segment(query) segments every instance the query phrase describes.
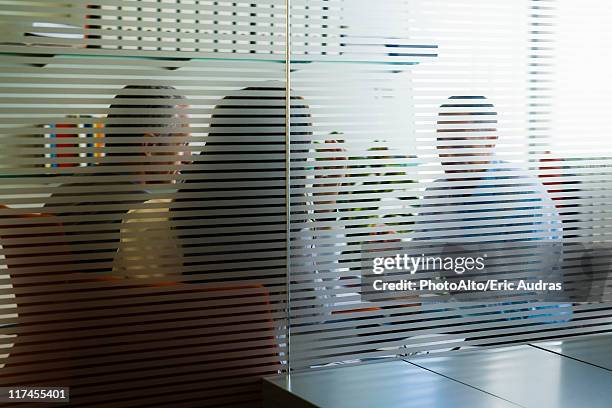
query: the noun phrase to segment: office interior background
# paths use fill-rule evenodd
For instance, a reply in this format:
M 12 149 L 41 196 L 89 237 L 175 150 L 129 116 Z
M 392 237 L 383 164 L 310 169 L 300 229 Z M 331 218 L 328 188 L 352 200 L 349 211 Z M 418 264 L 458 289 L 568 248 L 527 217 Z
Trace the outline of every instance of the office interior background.
M 390 243 L 429 239 L 530 240 L 554 235 L 568 242 L 610 242 L 612 143 L 609 126 L 611 8 L 605 0 L 384 0 L 262 0 L 255 2 L 192 0 L 1 0 L 0 5 L 0 235 L 1 257 L 0 376 L 3 385 L 70 385 L 72 401 L 80 406 L 260 406 L 261 377 L 423 355 L 612 332 L 612 305 L 605 302 L 566 302 L 544 312 L 532 298 L 528 307 L 508 303 L 482 304 L 467 312 L 414 298 L 369 302 L 359 291 L 364 247 L 374 251 Z M 456 189 L 488 191 L 476 197 L 455 194 Z M 477 213 L 470 222 L 467 234 L 465 213 Z M 610 282 L 602 280 L 602 292 L 608 294 Z

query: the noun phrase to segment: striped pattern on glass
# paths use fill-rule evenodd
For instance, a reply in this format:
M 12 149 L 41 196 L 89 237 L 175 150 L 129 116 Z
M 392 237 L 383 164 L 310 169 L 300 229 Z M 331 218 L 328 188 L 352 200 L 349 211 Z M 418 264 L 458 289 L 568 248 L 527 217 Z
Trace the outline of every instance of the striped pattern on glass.
M 607 8 L 598 0 L 574 6 L 561 1 L 391 0 L 382 4 L 360 0 L 292 0 L 288 11 L 284 1 L 138 0 L 5 1 L 1 1 L 0 120 L 0 239 L 2 262 L 2 384 L 71 384 L 73 401 L 81 406 L 247 406 L 259 402 L 259 376 L 283 372 L 288 358 L 295 369 L 389 359 L 415 354 L 610 331 L 609 304 L 560 304 L 544 313 L 537 305 L 480 304 L 469 312 L 407 298 L 367 304 L 359 294 L 361 250 L 391 243 L 435 240 L 556 239 L 581 242 L 609 241 L 609 159 L 603 99 L 609 92 L 604 51 Z M 286 47 L 290 45 L 291 116 L 285 115 Z M 287 356 L 287 279 L 290 283 L 291 356 Z M 290 238 L 291 276 L 286 273 L 286 238 Z M 290 205 L 290 237 L 286 236 L 286 205 Z M 287 147 L 291 150 L 289 181 L 285 164 Z M 289 15 L 291 42 L 285 39 Z M 291 145 L 285 145 L 289 122 Z
M 286 359 L 285 198 L 284 1 L 253 4 L 201 1 L 76 1 L 64 2 L 0 2 L 0 21 L 4 34 L 0 48 L 0 131 L 0 245 L 2 257 L 2 365 L 0 379 L 3 385 L 70 385 L 72 404 L 80 406 L 118 407 L 141 406 L 251 406 L 260 403 L 259 378 L 283 372 Z
M 594 207 L 605 214 L 604 195 L 610 180 L 604 169 L 609 165 L 603 154 L 584 157 L 600 170 L 586 169 L 583 162 L 567 163 L 543 145 L 558 146 L 549 120 L 553 111 L 551 74 L 555 72 L 553 40 L 558 29 L 552 26 L 558 14 L 555 1 L 482 2 L 467 0 L 459 2 L 439 1 L 387 1 L 384 6 L 365 1 L 294 2 L 291 10 L 293 75 L 291 90 L 305 101 L 291 110 L 303 119 L 304 126 L 292 126 L 291 297 L 291 368 L 298 370 L 404 357 L 408 355 L 448 351 L 607 331 L 612 328 L 609 305 L 556 303 L 549 308 L 528 298 L 516 299 L 517 303 L 474 303 L 468 311 L 458 305 L 423 303 L 416 297 L 407 296 L 383 302 L 368 302 L 360 291 L 363 250 L 381 250 L 394 245 L 427 242 L 563 241 L 590 242 L 595 239 L 608 240 L 602 217 L 593 216 Z M 577 192 L 594 183 L 601 189 L 601 197 Z

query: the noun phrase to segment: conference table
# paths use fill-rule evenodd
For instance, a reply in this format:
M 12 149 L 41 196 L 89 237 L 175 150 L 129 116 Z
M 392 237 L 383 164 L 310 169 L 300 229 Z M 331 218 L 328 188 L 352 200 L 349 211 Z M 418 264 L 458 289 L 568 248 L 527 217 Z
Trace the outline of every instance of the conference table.
M 315 369 L 263 379 L 264 408 L 292 407 L 329 408 L 497 408 L 515 407 L 536 408 L 612 408 L 612 335 L 597 335 L 588 337 L 495 348 L 479 348 L 437 356 L 433 354 L 398 360 Z

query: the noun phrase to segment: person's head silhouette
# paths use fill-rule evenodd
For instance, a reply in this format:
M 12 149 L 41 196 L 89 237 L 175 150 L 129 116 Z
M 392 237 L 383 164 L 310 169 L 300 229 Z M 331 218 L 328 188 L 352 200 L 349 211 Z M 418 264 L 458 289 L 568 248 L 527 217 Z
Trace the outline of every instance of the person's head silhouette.
M 483 171 L 478 165 L 485 165 L 489 163 L 497 140 L 497 115 L 494 105 L 483 96 L 451 96 L 447 103 L 441 105 L 437 125 L 437 147 L 444 169 L 446 173 L 466 172 L 474 172 Z M 457 166 L 470 166 L 461 170 L 453 169 Z
M 186 110 L 185 98 L 177 94 L 176 90 L 170 86 L 130 85 L 123 88 L 120 94 L 116 96 L 107 116 L 109 120 L 108 128 L 119 127 L 126 129 L 125 133 L 109 133 L 107 137 L 128 139 L 130 141 L 106 143 L 107 150 L 104 165 L 125 166 L 138 165 L 138 182 L 149 184 L 176 182 L 173 176 L 179 172 L 180 165 L 188 161 L 189 149 L 181 149 L 188 146 L 187 138 L 189 125 Z M 142 159 L 134 160 L 133 156 L 142 156 Z M 125 157 L 125 161 L 118 158 Z

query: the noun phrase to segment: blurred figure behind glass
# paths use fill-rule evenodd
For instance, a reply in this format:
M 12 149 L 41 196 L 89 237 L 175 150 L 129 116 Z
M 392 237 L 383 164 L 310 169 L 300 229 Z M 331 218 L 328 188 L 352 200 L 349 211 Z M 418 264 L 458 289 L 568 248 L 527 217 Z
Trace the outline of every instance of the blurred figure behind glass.
M 111 130 L 118 127 L 126 129 L 120 133 L 108 133 L 100 140 L 104 145 L 104 153 L 91 172 L 74 174 L 75 182 L 61 185 L 45 207 L 67 206 L 69 210 L 57 212 L 64 227 L 83 226 L 65 234 L 71 236 L 71 255 L 77 272 L 113 273 L 125 277 L 137 277 L 144 270 L 151 270 L 144 275 L 168 274 L 159 271 L 160 262 L 159 255 L 171 255 L 173 272 L 180 267 L 177 257 L 177 245 L 169 244 L 162 239 L 172 228 L 168 214 L 172 190 L 166 187 L 176 183 L 181 164 L 189 162 L 187 146 L 188 129 L 187 115 L 180 110 L 186 110 L 183 97 L 177 94 L 171 86 L 130 85 L 123 88 L 109 109 L 108 120 L 105 128 Z M 78 248 L 83 242 L 79 236 L 97 234 L 95 238 L 85 238 L 90 248 L 82 251 Z M 155 216 L 150 218 L 139 216 L 143 213 L 154 212 Z M 130 138 L 126 142 L 111 139 Z M 147 259 L 154 252 L 154 259 Z M 133 103 L 141 99 L 143 104 Z M 138 223 L 138 227 L 127 224 Z

